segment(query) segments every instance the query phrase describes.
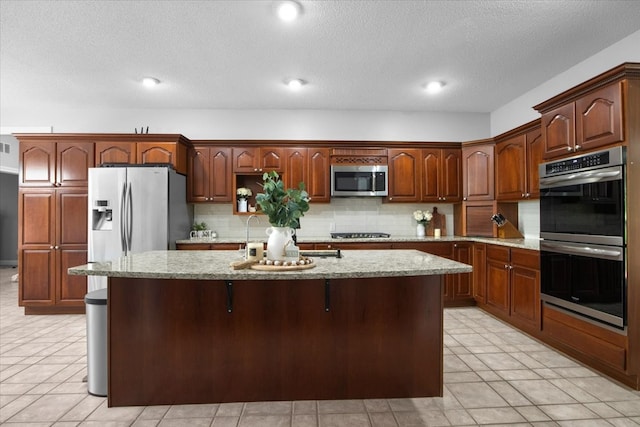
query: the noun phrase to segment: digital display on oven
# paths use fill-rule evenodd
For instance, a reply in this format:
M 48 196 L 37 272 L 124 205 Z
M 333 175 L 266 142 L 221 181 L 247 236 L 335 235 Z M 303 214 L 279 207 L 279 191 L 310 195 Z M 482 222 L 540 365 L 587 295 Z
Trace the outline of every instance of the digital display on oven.
M 604 152 L 572 158 L 566 160 L 548 163 L 545 168 L 547 175 L 584 169 L 599 166 L 608 165 L 610 162 L 610 152 Z

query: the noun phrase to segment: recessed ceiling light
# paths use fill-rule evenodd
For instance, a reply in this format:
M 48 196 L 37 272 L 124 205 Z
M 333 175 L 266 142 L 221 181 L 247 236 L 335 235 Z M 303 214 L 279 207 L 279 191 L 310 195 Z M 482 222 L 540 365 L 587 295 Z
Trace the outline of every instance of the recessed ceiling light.
M 143 85 L 147 87 L 153 87 L 159 84 L 160 82 L 160 80 L 156 78 L 152 77 L 144 77 L 142 80 Z
M 428 83 L 425 87 L 425 91 L 430 94 L 434 94 L 440 92 L 443 88 L 445 85 L 445 83 L 440 81 L 433 81 Z
M 277 7 L 277 13 L 280 19 L 286 22 L 289 22 L 294 20 L 298 17 L 302 10 L 301 6 L 298 2 L 291 0 L 284 0 L 286 1 L 281 1 Z
M 302 88 L 305 84 L 306 86 L 307 82 L 301 79 L 293 78 L 291 79 L 285 79 L 284 83 L 288 86 L 289 89 L 294 90 L 298 90 Z

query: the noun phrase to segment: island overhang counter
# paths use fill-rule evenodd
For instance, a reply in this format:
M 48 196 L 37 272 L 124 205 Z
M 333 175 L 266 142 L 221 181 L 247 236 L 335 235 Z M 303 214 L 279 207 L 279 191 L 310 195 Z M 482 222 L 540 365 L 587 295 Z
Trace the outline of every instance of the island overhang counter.
M 295 271 L 232 270 L 228 263 L 241 259 L 237 251 L 155 251 L 132 255 L 104 263 L 93 263 L 68 269 L 71 275 L 108 275 L 108 406 L 153 405 L 253 401 L 423 397 L 442 396 L 443 348 L 443 275 L 471 272 L 471 266 L 414 250 L 343 250 L 341 258 L 314 258 L 315 268 Z

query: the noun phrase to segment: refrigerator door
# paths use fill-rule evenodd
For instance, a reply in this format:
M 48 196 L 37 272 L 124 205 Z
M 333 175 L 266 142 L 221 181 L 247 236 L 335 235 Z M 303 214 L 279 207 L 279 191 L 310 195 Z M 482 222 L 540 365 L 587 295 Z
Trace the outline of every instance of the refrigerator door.
M 124 210 L 124 199 L 126 184 L 126 168 L 90 168 L 89 172 L 88 197 L 88 262 L 97 262 L 114 260 L 125 254 L 124 239 L 124 229 L 125 225 L 122 214 Z M 88 292 L 106 287 L 106 277 L 94 276 L 88 276 Z
M 125 215 L 126 219 L 126 235 L 130 253 L 136 253 L 153 250 L 166 250 L 168 243 L 168 231 L 169 169 L 165 167 L 140 167 L 138 168 L 127 168 L 127 175 L 128 185 L 126 197 L 127 211 Z

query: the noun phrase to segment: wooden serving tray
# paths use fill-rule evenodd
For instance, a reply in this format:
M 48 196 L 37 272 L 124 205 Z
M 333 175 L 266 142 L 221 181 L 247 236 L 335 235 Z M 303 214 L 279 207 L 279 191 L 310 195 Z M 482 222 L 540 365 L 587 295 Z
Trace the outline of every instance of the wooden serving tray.
M 303 270 L 313 268 L 317 265 L 313 263 L 311 264 L 300 265 L 290 266 L 279 266 L 259 264 L 254 264 L 250 266 L 251 269 L 265 271 L 288 271 Z

